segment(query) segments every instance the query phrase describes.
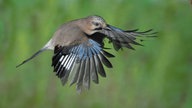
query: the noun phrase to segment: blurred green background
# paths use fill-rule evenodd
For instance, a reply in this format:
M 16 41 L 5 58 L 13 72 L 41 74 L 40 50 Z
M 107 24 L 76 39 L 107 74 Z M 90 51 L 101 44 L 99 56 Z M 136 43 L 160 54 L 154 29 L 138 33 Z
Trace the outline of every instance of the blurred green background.
M 192 6 L 188 0 L 91 0 L 87 1 L 83 0 L 0 0 L 0 108 L 77 108 L 162 108 L 192 108 Z M 110 52 L 117 56 L 114 58 L 110 59 L 114 67 L 113 69 L 106 69 L 107 73 L 107 78 L 100 78 L 100 85 L 92 83 L 90 91 L 86 91 L 79 95 L 76 93 L 75 86 L 69 87 L 68 85 L 63 87 L 60 81 L 52 71 L 51 63 L 52 51 L 46 51 L 28 63 L 18 68 L 14 68 L 18 64 L 41 48 L 51 37 L 58 27 L 65 22 L 70 20 L 84 17 L 95 14 L 104 17 L 109 24 L 125 29 L 132 29 L 139 28 L 145 30 L 152 28 L 158 32 L 158 38 L 154 39 L 149 39 L 143 42 L 144 47 L 134 46 L 137 50 L 135 51 L 125 49 L 118 52 L 111 50 Z

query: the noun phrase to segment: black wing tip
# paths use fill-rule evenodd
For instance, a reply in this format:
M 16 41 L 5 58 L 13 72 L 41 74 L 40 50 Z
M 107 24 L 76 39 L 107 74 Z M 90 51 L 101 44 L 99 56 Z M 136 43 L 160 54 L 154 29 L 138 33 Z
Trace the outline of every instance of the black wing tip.
M 102 50 L 101 54 L 102 52 L 105 56 L 110 58 L 115 57 L 114 55 L 104 50 Z
M 92 80 L 95 84 L 99 84 L 99 80 Z
M 140 29 L 134 29 L 130 30 L 126 30 L 123 32 L 135 32 L 139 30 Z
M 132 33 L 130 32 L 135 33 L 137 33 L 141 35 L 155 35 L 159 33 L 153 30 L 154 29 L 150 29 L 143 31 L 139 31 L 139 29 L 134 29 L 132 30 L 126 30 L 123 32 Z M 154 36 L 147 36 L 150 37 L 156 37 Z
M 131 47 L 132 48 L 128 48 L 134 51 L 137 50 L 135 48 Z

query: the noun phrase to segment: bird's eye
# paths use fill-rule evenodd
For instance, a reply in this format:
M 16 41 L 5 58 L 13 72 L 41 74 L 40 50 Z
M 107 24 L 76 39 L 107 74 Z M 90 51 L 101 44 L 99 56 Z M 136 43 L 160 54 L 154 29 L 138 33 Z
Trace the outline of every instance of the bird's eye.
M 97 22 L 92 22 L 95 26 L 99 26 L 99 23 Z

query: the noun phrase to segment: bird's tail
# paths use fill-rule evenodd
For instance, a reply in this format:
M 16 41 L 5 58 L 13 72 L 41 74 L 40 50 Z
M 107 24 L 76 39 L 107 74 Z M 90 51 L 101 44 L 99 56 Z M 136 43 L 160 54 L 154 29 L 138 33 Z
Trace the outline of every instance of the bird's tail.
M 16 68 L 20 67 L 22 65 L 35 57 L 42 52 L 49 49 L 52 50 L 53 50 L 52 46 L 51 42 L 52 44 L 52 40 L 51 40 L 49 41 L 48 41 L 46 45 L 41 49 L 32 55 L 32 56 L 25 60 L 23 62 L 16 66 Z
M 16 68 L 20 67 L 22 65 L 35 57 L 42 52 L 46 50 L 46 48 L 43 48 L 41 49 L 32 55 L 32 56 L 25 60 L 23 62 L 16 66 Z

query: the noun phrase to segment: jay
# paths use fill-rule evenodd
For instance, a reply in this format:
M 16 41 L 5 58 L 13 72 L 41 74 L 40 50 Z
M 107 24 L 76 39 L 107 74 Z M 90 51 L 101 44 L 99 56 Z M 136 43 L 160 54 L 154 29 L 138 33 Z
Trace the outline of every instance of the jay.
M 123 30 L 108 24 L 106 22 L 102 17 L 95 15 L 79 19 L 68 22 L 60 26 L 53 36 L 40 50 L 17 66 L 18 67 L 30 60 L 40 53 L 46 50 L 53 50 L 54 54 L 52 58 L 52 62 L 53 70 L 57 76 L 61 79 L 62 84 L 65 85 L 68 80 L 70 81 L 70 85 L 76 84 L 76 88 L 80 93 L 83 88 L 88 89 L 90 88 L 90 82 L 99 83 L 99 75 L 106 78 L 106 74 L 103 66 L 106 66 L 108 68 L 112 68 L 112 63 L 107 59 L 115 56 L 104 50 L 108 49 L 104 47 L 104 39 L 107 38 L 109 42 L 113 44 L 114 49 L 117 51 L 124 47 L 135 50 L 131 45 L 143 45 L 137 42 L 138 37 L 154 37 L 157 32 L 152 32 L 152 29 L 145 31 L 141 32 L 137 29 L 133 30 Z

